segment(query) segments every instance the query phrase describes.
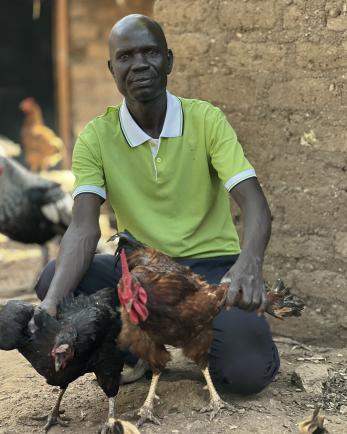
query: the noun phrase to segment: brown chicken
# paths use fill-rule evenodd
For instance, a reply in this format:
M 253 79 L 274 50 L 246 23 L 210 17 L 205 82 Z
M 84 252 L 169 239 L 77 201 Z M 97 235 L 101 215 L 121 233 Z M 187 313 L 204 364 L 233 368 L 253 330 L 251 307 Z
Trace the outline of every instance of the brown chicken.
M 33 98 L 29 97 L 24 99 L 20 104 L 20 109 L 25 113 L 24 121 L 21 130 L 21 142 L 24 148 L 25 152 L 26 161 L 30 169 L 35 172 L 48 169 L 55 166 L 64 159 L 66 150 L 62 141 L 51 129 L 45 126 L 41 109 L 39 105 Z
M 116 254 L 120 255 L 122 268 L 122 277 L 118 285 L 118 293 L 121 306 L 122 330 L 119 336 L 119 343 L 148 363 L 153 372 L 151 386 L 145 402 L 139 411 L 139 426 L 146 420 L 159 423 L 152 413 L 156 387 L 161 373 L 170 359 L 170 355 L 164 345 L 170 345 L 182 349 L 184 354 L 200 367 L 206 380 L 210 395 L 210 405 L 202 411 L 211 411 L 211 420 L 223 408 L 231 407 L 220 398 L 212 382 L 208 368 L 208 351 L 213 338 L 212 321 L 225 305 L 229 283 L 210 284 L 187 267 L 180 265 L 164 254 L 144 245 L 132 237 L 130 233 L 126 231 L 115 235 L 111 239 L 118 239 L 118 246 Z M 280 280 L 267 294 L 268 302 L 266 312 L 278 318 L 289 316 L 299 316 L 304 306 L 301 300 L 291 295 Z M 237 305 L 241 297 L 241 293 L 236 299 L 234 305 Z

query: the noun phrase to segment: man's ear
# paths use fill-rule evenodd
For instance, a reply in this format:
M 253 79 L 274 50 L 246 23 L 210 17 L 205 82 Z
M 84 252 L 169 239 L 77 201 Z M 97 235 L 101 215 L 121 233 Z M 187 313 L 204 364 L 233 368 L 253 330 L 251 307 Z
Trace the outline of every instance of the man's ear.
M 174 57 L 173 53 L 171 49 L 168 49 L 167 56 L 168 61 L 167 74 L 169 75 L 171 73 L 173 66 Z
M 113 70 L 113 68 L 110 60 L 108 60 L 107 65 L 108 63 L 108 68 L 111 74 L 114 75 Z

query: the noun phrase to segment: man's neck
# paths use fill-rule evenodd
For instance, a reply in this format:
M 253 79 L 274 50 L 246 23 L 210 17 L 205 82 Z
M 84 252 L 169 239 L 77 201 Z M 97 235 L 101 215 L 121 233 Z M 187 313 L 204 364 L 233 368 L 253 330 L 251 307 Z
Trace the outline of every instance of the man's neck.
M 154 99 L 149 101 L 144 102 L 140 102 L 136 101 L 126 100 L 127 107 L 130 113 L 133 118 L 143 131 L 145 131 L 149 136 L 154 138 L 158 138 L 162 130 L 165 119 L 167 107 L 167 97 L 165 92 Z

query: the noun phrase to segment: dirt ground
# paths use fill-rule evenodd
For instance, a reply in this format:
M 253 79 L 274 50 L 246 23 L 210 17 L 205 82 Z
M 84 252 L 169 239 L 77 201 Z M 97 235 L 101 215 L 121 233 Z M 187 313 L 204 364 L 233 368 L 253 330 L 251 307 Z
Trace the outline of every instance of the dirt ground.
M 317 402 L 323 407 L 321 413 L 326 417 L 325 424 L 330 434 L 342 434 L 347 432 L 347 373 L 346 369 L 347 349 L 338 347 L 338 338 L 331 336 L 332 345 L 326 338 L 316 347 L 321 331 L 317 328 L 315 335 L 307 338 L 304 347 L 276 336 L 282 361 L 279 375 L 273 384 L 257 396 L 243 397 L 222 393 L 223 398 L 236 407 L 236 413 L 224 413 L 211 423 L 206 415 L 198 412 L 207 403 L 208 395 L 199 370 L 175 350 L 173 360 L 164 374 L 158 388 L 160 399 L 155 411 L 162 421 L 161 426 L 146 424 L 141 429 L 141 433 L 206 433 L 273 434 L 298 433 L 298 423 L 311 415 Z M 47 385 L 44 379 L 37 374 L 23 357 L 15 351 L 7 352 L 1 351 L 0 356 L 0 434 L 26 434 L 43 432 L 41 423 L 30 418 L 34 415 L 48 413 L 56 399 L 58 390 Z M 94 434 L 107 415 L 107 400 L 91 375 L 86 375 L 71 385 L 63 398 L 62 407 L 71 421 L 68 428 L 53 427 L 50 432 L 72 434 L 82 433 Z M 20 298 L 35 302 L 35 297 L 29 289 L 40 267 L 40 250 L 34 246 L 25 247 L 0 238 L 0 301 L 10 298 Z M 314 394 L 303 391 L 291 381 L 293 371 L 306 362 L 312 367 L 327 367 L 330 377 L 321 394 Z M 117 400 L 117 411 L 119 415 L 139 407 L 145 398 L 149 382 L 145 378 L 138 383 L 121 387 Z M 316 310 L 308 308 L 301 319 L 288 321 L 285 335 L 297 339 L 295 329 L 304 330 Z M 53 255 L 57 248 L 52 244 L 50 250 Z M 322 331 L 325 325 L 322 317 Z

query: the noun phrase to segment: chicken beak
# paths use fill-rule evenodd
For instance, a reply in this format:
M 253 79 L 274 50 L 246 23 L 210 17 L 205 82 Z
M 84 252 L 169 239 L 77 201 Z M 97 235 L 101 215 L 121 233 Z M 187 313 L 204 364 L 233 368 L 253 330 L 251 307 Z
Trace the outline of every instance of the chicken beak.
M 55 366 L 55 371 L 58 372 L 61 370 L 62 365 L 62 361 L 57 357 L 56 357 L 54 362 Z
M 125 304 L 125 308 L 128 314 L 129 312 L 130 314 L 131 308 L 132 310 L 133 301 L 132 299 Z

